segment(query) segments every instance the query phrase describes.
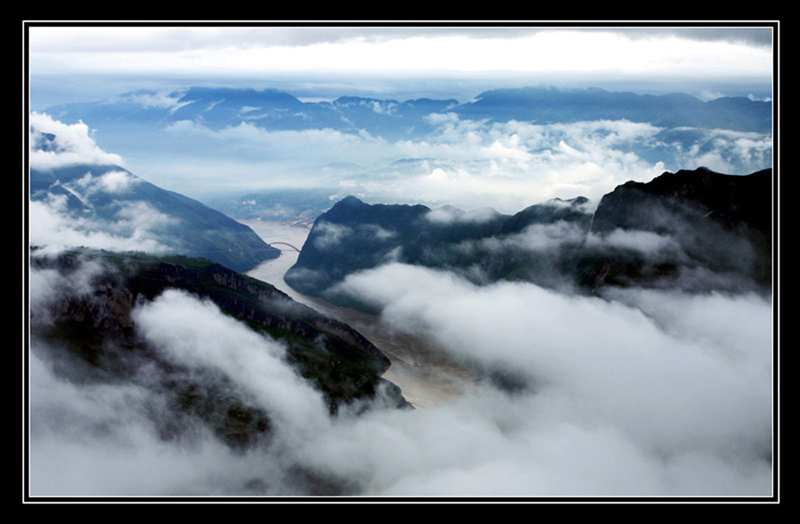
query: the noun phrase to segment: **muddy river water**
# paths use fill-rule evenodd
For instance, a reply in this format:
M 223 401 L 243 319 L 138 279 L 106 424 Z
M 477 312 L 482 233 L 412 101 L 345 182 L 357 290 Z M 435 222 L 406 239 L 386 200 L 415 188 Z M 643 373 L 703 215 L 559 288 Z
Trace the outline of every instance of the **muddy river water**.
M 360 332 L 376 345 L 391 361 L 391 366 L 383 377 L 401 387 L 405 399 L 417 408 L 431 407 L 457 398 L 474 379 L 472 371 L 454 363 L 441 351 L 428 341 L 412 334 L 397 332 L 383 322 L 380 317 L 355 310 L 341 307 L 299 293 L 286 284 L 283 277 L 287 270 L 295 264 L 299 252 L 284 244 L 277 244 L 273 247 L 281 249 L 281 257 L 264 262 L 247 273 L 251 277 L 271 284 L 297 301 L 315 309 L 322 314 L 344 322 Z M 282 242 L 301 249 L 309 232 L 309 227 L 257 220 L 242 221 L 268 243 Z

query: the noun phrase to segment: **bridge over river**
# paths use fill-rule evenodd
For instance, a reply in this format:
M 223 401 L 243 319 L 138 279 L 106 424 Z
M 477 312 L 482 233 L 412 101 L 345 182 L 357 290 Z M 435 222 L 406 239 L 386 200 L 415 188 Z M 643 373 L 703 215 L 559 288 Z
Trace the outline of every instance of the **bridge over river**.
M 280 245 L 287 246 L 298 252 L 302 251 L 290 243 L 289 243 L 281 241 L 275 241 L 277 242 L 268 243 L 267 245 L 271 246 Z

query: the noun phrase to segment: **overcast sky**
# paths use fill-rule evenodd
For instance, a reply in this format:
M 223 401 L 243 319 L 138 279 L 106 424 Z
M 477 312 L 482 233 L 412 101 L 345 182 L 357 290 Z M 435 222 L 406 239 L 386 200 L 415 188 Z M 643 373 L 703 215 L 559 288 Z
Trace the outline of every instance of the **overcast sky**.
M 482 27 L 401 25 L 338 26 L 238 25 L 193 27 L 185 25 L 116 26 L 108 23 L 67 26 L 41 25 L 31 22 L 29 43 L 30 71 L 35 75 L 50 73 L 155 76 L 249 78 L 263 79 L 301 75 L 368 75 L 373 78 L 392 76 L 408 77 L 521 76 L 529 78 L 571 81 L 590 78 L 640 81 L 666 79 L 761 82 L 768 84 L 772 76 L 772 28 L 763 23 L 747 27 L 652 27 L 578 26 L 539 27 L 528 25 Z
M 30 108 L 43 113 L 58 103 L 99 101 L 138 89 L 152 89 L 162 93 L 197 85 L 281 89 L 306 102 L 352 95 L 403 100 L 427 97 L 467 102 L 488 89 L 545 85 L 592 87 L 656 94 L 686 92 L 706 100 L 725 95 L 770 99 L 773 95 L 773 28 L 765 23 L 744 26 L 566 25 L 544 27 L 524 24 L 469 27 L 462 25 L 286 25 L 180 25 L 48 24 L 31 22 L 29 26 Z M 193 125 L 174 126 L 170 137 L 159 135 L 158 144 L 108 144 L 98 132 L 98 144 L 105 152 L 123 155 L 129 169 L 158 185 L 197 198 L 220 191 L 220 171 L 232 174 L 226 180 L 249 188 L 256 184 L 282 185 L 287 161 L 310 163 L 315 174 L 319 165 L 360 164 L 359 172 L 381 168 L 384 159 L 445 157 L 450 165 L 460 159 L 464 165 L 392 177 L 392 197 L 428 202 L 422 188 L 439 197 L 447 193 L 441 185 L 457 190 L 459 197 L 481 195 L 480 205 L 507 206 L 509 210 L 551 197 L 599 196 L 621 181 L 651 177 L 665 168 L 620 154 L 618 145 L 587 146 L 566 129 L 492 129 L 476 148 L 477 131 L 471 123 L 442 121 L 440 134 L 423 142 L 391 144 L 377 137 L 345 136 L 335 132 L 271 132 L 243 125 L 216 134 Z M 715 154 L 685 160 L 680 167 L 707 166 L 722 172 L 738 172 Z M 154 146 L 190 136 L 194 149 L 189 157 L 180 157 L 176 146 L 165 147 L 170 157 L 161 158 Z M 547 156 L 546 168 L 531 161 L 531 148 L 543 151 L 545 144 L 529 142 L 552 134 L 554 142 L 546 146 L 563 154 Z M 762 150 L 763 137 L 735 137 L 736 144 L 754 144 Z M 513 202 L 486 202 L 486 194 L 515 195 Z M 654 129 L 637 127 L 635 135 L 645 140 Z M 573 163 L 552 165 L 552 159 L 569 156 Z M 559 180 L 543 189 L 541 177 Z M 481 166 L 464 167 L 477 156 Z M 761 158 L 748 146 L 747 158 Z M 594 151 L 603 151 L 603 158 L 587 157 Z M 631 137 L 629 130 L 608 136 Z M 598 137 L 589 129 L 577 134 Z M 488 181 L 474 181 L 479 171 Z M 563 141 L 572 148 L 565 152 L 559 144 Z M 342 191 L 359 192 L 359 188 L 347 187 Z M 292 172 L 292 184 L 302 177 Z M 498 180 L 512 180 L 510 188 Z

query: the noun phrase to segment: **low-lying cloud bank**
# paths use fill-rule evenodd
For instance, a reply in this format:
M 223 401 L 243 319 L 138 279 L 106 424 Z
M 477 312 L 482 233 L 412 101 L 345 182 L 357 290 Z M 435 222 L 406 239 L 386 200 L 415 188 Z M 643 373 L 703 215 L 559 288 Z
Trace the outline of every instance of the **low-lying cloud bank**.
M 126 206 L 121 206 L 116 221 L 105 222 L 72 216 L 65 212 L 61 201 L 56 198 L 51 200 L 29 202 L 29 232 L 32 245 L 42 246 L 48 252 L 55 253 L 68 248 L 78 246 L 116 251 L 142 251 L 154 253 L 168 252 L 174 249 L 161 243 L 157 232 L 164 225 L 173 221 L 144 202 Z
M 343 287 L 382 306 L 384 320 L 397 329 L 427 333 L 455 356 L 477 362 L 486 368 L 510 372 L 528 383 L 524 392 L 508 398 L 479 386 L 476 393 L 481 400 L 470 409 L 487 408 L 470 420 L 504 445 L 468 446 L 477 451 L 461 465 L 449 465 L 473 482 L 468 493 L 504 491 L 515 494 L 741 494 L 770 492 L 771 409 L 771 306 L 765 298 L 753 295 L 730 296 L 719 294 L 696 296 L 644 290 L 617 290 L 612 300 L 568 296 L 527 284 L 502 283 L 478 288 L 449 274 L 410 266 L 390 265 L 347 278 Z M 418 482 L 405 484 L 406 493 L 446 492 L 453 487 L 444 470 L 427 477 L 427 489 Z M 487 451 L 483 461 L 476 458 Z
M 331 493 L 361 497 L 625 496 L 768 496 L 772 489 L 772 393 L 771 308 L 769 299 L 754 295 L 694 295 L 633 289 L 609 291 L 606 298 L 572 297 L 527 284 L 503 283 L 479 287 L 448 273 L 394 263 L 349 277 L 342 287 L 383 307 L 383 320 L 395 329 L 430 336 L 456 359 L 470 362 L 487 371 L 512 374 L 518 387 L 507 389 L 488 379 L 475 381 L 457 401 L 413 411 L 380 410 L 330 419 L 315 392 L 281 360 L 281 348 L 186 294 L 169 293 L 139 308 L 134 316 L 138 332 L 173 358 L 219 371 L 278 420 L 274 439 L 246 452 L 234 452 L 197 428 L 192 439 L 161 441 L 153 426 L 152 415 L 170 416 L 155 392 L 129 385 L 70 382 L 61 378 L 47 348 L 35 346 L 31 364 L 31 492 L 35 495 L 313 495 Z M 32 280 L 34 306 L 55 298 L 64 284 L 43 273 Z
M 704 166 L 718 172 L 746 174 L 770 166 L 772 159 L 772 137 L 768 134 L 687 128 L 666 129 L 653 124 L 616 120 L 601 120 L 559 124 L 511 121 L 501 123 L 473 120 L 450 113 L 431 113 L 427 119 L 431 132 L 393 141 L 378 135 L 378 131 L 356 128 L 348 131 L 328 128 L 293 130 L 264 129 L 248 121 L 214 130 L 199 121 L 179 120 L 160 130 L 126 129 L 122 137 L 104 137 L 129 161 L 134 170 L 159 185 L 194 197 L 219 193 L 219 172 L 227 173 L 226 187 L 231 190 L 273 189 L 277 187 L 329 187 L 378 201 L 438 205 L 451 204 L 465 209 L 491 207 L 509 213 L 555 197 L 568 198 L 584 196 L 595 202 L 605 193 L 628 180 L 647 181 L 667 170 L 690 169 Z

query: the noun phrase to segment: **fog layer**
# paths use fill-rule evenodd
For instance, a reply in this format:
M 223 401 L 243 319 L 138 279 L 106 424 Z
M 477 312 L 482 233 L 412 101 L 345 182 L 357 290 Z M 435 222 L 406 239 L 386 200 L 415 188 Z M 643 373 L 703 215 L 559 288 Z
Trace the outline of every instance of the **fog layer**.
M 155 392 L 123 384 L 80 384 L 57 378 L 53 349 L 34 346 L 31 373 L 31 488 L 34 495 L 227 495 L 492 496 L 770 495 L 771 491 L 772 394 L 771 309 L 768 298 L 752 295 L 684 295 L 642 290 L 609 291 L 607 298 L 571 297 L 527 284 L 506 283 L 477 287 L 448 273 L 394 264 L 349 277 L 343 287 L 380 305 L 389 328 L 429 336 L 458 360 L 471 361 L 487 373 L 455 401 L 412 411 L 378 410 L 358 416 L 345 413 L 330 419 L 315 391 L 296 376 L 281 358 L 282 348 L 187 294 L 170 292 L 140 307 L 135 314 L 136 330 L 176 361 L 220 371 L 276 420 L 275 438 L 245 453 L 231 451 L 198 428 L 194 438 L 168 442 L 158 439 L 150 418 L 160 403 Z M 37 306 L 57 298 L 64 285 L 51 274 L 37 274 L 33 281 Z M 492 373 L 513 377 L 515 387 L 498 387 Z

